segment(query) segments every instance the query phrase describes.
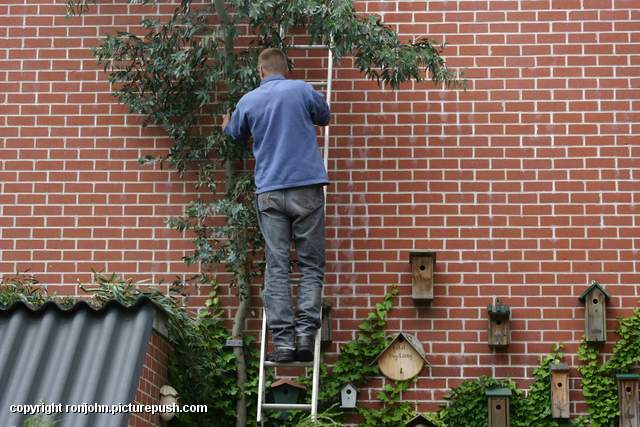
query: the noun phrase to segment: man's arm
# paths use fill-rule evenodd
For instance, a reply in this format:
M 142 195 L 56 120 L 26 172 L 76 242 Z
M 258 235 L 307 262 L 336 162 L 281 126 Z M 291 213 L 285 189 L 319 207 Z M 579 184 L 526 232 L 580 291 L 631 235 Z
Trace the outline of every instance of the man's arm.
M 311 85 L 309 85 L 311 94 L 311 97 L 309 105 L 310 113 L 312 121 L 315 125 L 321 126 L 325 126 L 329 124 L 330 118 L 330 109 L 324 97 L 319 92 L 315 91 Z
M 250 135 L 250 127 L 246 115 L 238 103 L 235 110 L 229 119 L 229 112 L 224 116 L 222 125 L 223 133 L 235 140 L 241 142 L 246 142 Z

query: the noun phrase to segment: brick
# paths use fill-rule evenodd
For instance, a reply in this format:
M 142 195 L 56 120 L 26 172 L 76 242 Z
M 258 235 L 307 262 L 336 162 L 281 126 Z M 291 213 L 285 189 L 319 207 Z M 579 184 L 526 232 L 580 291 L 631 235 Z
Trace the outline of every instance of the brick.
M 568 341 L 568 358 L 574 362 L 582 315 L 576 296 L 592 276 L 617 289 L 622 314 L 634 306 L 637 218 L 633 206 L 639 199 L 635 169 L 640 168 L 634 136 L 638 134 L 638 65 L 634 20 L 639 17 L 628 0 L 397 2 L 355 2 L 357 11 L 377 10 L 407 38 L 427 33 L 450 43 L 444 54 L 450 65 L 467 69 L 471 91 L 444 91 L 429 84 L 405 84 L 400 91 L 383 90 L 360 76 L 350 58 L 345 58 L 337 73 L 331 158 L 327 234 L 328 260 L 325 296 L 333 300 L 337 341 L 345 342 L 375 301 L 363 295 L 380 297 L 391 282 L 402 287 L 391 328 L 413 328 L 438 365 L 418 379 L 420 392 L 412 392 L 419 408 L 436 408 L 449 387 L 476 375 L 529 377 L 539 358 L 558 340 Z M 172 145 L 159 128 L 140 129 L 141 116 L 131 114 L 111 97 L 105 75 L 90 59 L 85 47 L 98 44 L 97 33 L 111 32 L 113 5 L 98 5 L 99 13 L 82 18 L 61 19 L 52 5 L 37 4 L 4 6 L 1 33 L 7 38 L 5 70 L 0 69 L 3 136 L 0 158 L 1 248 L 5 250 L 0 272 L 31 268 L 42 282 L 66 287 L 74 294 L 76 277 L 88 278 L 89 267 L 120 269 L 137 279 L 166 280 L 195 271 L 179 260 L 192 249 L 190 238 L 165 227 L 164 217 L 180 214 L 185 204 L 199 193 L 192 188 L 193 172 L 182 179 L 169 172 L 138 165 L 135 158 L 144 152 L 162 155 Z M 492 354 L 486 344 L 485 307 L 497 291 L 517 306 L 513 345 L 508 355 Z M 411 299 L 406 257 L 410 250 L 437 250 L 435 300 L 431 308 L 416 310 Z M 321 77 L 322 61 L 296 53 L 297 78 Z M 135 27 L 147 8 L 132 6 L 129 16 L 117 16 L 117 24 Z M 235 297 L 226 289 L 223 300 L 226 316 L 231 316 Z M 374 402 L 382 380 L 371 381 L 366 398 Z M 154 358 L 143 375 L 153 382 Z M 190 299 L 191 307 L 203 306 L 204 296 Z M 576 392 L 574 411 L 586 410 Z M 142 400 L 154 395 L 145 381 Z M 160 13 L 171 14 L 173 6 L 161 4 Z M 337 346 L 330 347 L 326 360 L 334 360 Z M 252 289 L 255 307 L 260 305 L 258 289 Z M 231 278 L 218 267 L 222 284 Z M 207 128 L 217 122 L 212 118 L 202 118 Z M 250 330 L 260 326 L 256 319 L 249 319 Z M 526 388 L 529 379 L 517 382 Z

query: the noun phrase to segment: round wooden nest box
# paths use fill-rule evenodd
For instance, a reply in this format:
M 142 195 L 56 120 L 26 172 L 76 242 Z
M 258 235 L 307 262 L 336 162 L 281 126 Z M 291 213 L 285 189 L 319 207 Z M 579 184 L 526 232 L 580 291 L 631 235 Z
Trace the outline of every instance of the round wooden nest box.
M 413 378 L 419 374 L 427 362 L 422 345 L 415 336 L 403 333 L 399 333 L 385 350 L 383 350 L 373 362 L 377 361 L 380 371 L 388 378 L 397 381 L 407 380 Z

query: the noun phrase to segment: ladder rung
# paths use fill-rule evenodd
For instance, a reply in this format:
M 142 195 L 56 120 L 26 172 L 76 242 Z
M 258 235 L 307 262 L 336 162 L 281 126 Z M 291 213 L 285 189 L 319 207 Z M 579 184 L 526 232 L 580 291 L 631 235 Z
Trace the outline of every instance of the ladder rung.
M 327 45 L 321 45 L 303 44 L 292 44 L 294 45 L 289 45 L 289 48 L 311 49 L 326 49 L 330 47 Z
M 263 409 L 278 410 L 303 410 L 310 411 L 312 404 L 285 404 L 267 403 L 262 404 Z
M 292 362 L 279 362 L 265 361 L 264 366 L 267 367 L 312 367 L 313 365 L 313 361 L 307 362 L 302 362 L 298 361 Z
M 327 82 L 325 81 L 310 81 L 309 84 L 317 86 L 327 86 Z

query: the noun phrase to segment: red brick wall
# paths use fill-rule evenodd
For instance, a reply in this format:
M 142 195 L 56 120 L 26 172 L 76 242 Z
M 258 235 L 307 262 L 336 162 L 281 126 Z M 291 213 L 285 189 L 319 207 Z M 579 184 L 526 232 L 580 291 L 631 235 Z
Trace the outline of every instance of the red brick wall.
M 182 263 L 181 257 L 191 245 L 163 223 L 168 216 L 181 214 L 185 203 L 194 198 L 192 187 L 171 170 L 139 165 L 136 159 L 146 153 L 165 153 L 170 143 L 158 129 L 141 129 L 139 117 L 132 115 L 110 95 L 105 73 L 97 65 L 89 49 L 97 44 L 100 37 L 130 25 L 135 29 L 142 13 L 172 13 L 173 6 L 127 6 L 125 2 L 92 6 L 85 16 L 66 18 L 64 1 L 41 1 L 31 2 L 15 1 L 13 5 L 0 5 L 0 149 L 1 260 L 0 274 L 30 269 L 43 283 L 68 286 L 61 292 L 74 293 L 76 281 L 89 282 L 92 268 L 98 271 L 120 272 L 136 279 L 150 279 L 151 283 L 174 279 L 176 275 L 195 270 Z
M 168 362 L 171 351 L 171 346 L 165 338 L 153 330 L 144 359 L 144 363 L 138 386 L 133 403 L 143 405 L 160 405 L 160 388 L 165 385 L 169 385 L 168 378 Z M 160 415 L 143 412 L 141 413 L 131 413 L 129 420 L 129 427 L 156 427 L 161 425 Z
M 359 10 L 379 13 L 406 38 L 425 34 L 449 44 L 444 54 L 452 67 L 465 67 L 469 85 L 468 91 L 444 91 L 428 83 L 408 84 L 395 93 L 367 81 L 344 60 L 336 76 L 328 206 L 328 270 L 325 298 L 333 304 L 334 343 L 351 339 L 356 325 L 391 284 L 400 284 L 401 295 L 388 329 L 415 333 L 422 340 L 432 365 L 406 399 L 421 401 L 420 410 L 434 410 L 448 388 L 477 375 L 512 376 L 524 386 L 540 356 L 560 340 L 567 344 L 570 365 L 576 366 L 575 350 L 582 334 L 583 311 L 577 297 L 592 279 L 600 281 L 613 294 L 609 319 L 628 313 L 639 297 L 640 199 L 640 11 L 632 0 L 357 2 Z M 62 291 L 75 292 L 76 279 L 89 280 L 90 267 L 155 282 L 191 271 L 179 259 L 191 244 L 163 224 L 166 217 L 180 213 L 184 204 L 195 196 L 193 187 L 174 173 L 136 164 L 137 157 L 152 152 L 163 153 L 170 144 L 158 130 L 140 128 L 140 121 L 110 96 L 106 78 L 87 49 L 102 35 L 138 22 L 140 13 L 153 13 L 159 6 L 97 5 L 85 17 L 63 18 L 64 4 L 41 1 L 0 7 L 0 126 L 0 205 L 0 273 L 30 268 L 44 283 L 60 285 Z M 431 308 L 416 309 L 410 299 L 409 250 L 437 251 L 435 299 Z M 486 346 L 486 305 L 497 295 L 512 307 L 512 343 L 506 352 L 494 353 Z M 223 287 L 223 301 L 231 305 L 235 298 Z M 312 60 L 297 59 L 300 67 L 317 66 Z M 303 76 L 317 78 L 323 73 L 309 72 Z M 191 299 L 194 307 L 202 303 L 202 297 Z M 572 412 L 584 411 L 584 405 L 573 406 Z M 574 370 L 573 390 L 579 387 Z M 173 9 L 163 4 L 162 13 Z

